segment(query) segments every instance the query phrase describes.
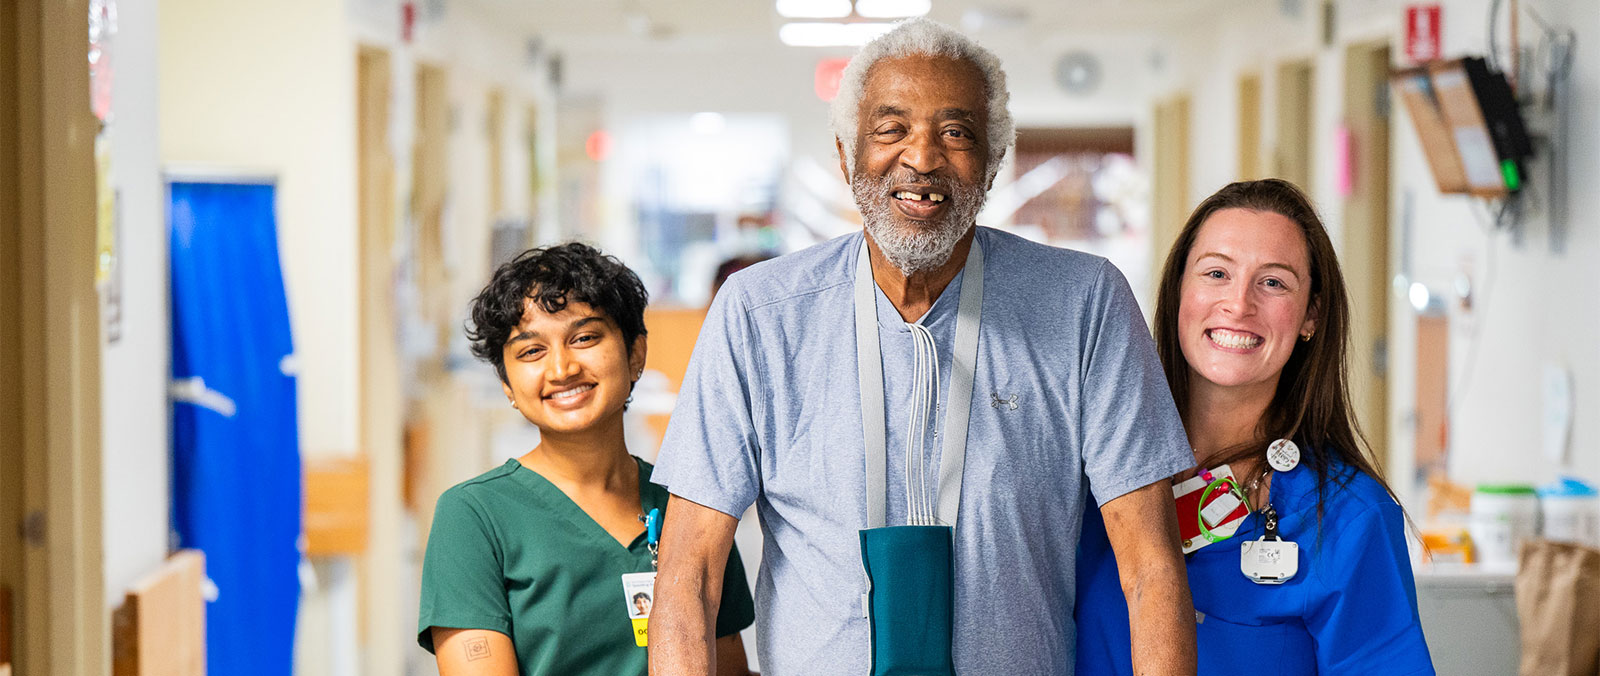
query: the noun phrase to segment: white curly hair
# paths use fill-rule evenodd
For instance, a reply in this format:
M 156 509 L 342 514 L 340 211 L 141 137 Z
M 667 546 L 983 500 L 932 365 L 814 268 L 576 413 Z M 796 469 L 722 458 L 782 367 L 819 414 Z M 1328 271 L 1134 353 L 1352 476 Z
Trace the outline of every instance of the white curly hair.
M 892 30 L 866 44 L 851 60 L 843 72 L 839 92 L 830 105 L 830 120 L 833 133 L 842 145 L 848 167 L 855 170 L 859 109 L 867 77 L 873 66 L 881 60 L 920 55 L 948 57 L 974 64 L 982 74 L 987 102 L 987 127 L 985 137 L 989 150 L 985 182 L 993 180 L 1005 155 L 1015 142 L 1015 126 L 1008 109 L 1009 94 L 1001 62 L 993 53 L 958 31 L 946 25 L 929 19 L 919 17 L 902 21 Z

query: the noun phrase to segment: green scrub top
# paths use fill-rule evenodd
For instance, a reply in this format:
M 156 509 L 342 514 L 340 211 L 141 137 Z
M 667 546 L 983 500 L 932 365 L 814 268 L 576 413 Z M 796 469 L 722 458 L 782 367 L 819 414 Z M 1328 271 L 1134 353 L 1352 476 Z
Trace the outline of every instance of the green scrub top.
M 651 571 L 650 555 L 642 533 L 625 548 L 550 481 L 511 458 L 503 465 L 446 491 L 438 500 L 423 565 L 418 643 L 433 653 L 432 627 L 496 630 L 512 638 L 521 675 L 646 675 L 647 649 L 636 645 L 621 580 L 622 574 Z M 753 603 L 737 548 L 732 550 L 726 568 L 715 634 L 719 637 L 733 634 L 753 624 Z M 668 491 L 650 482 L 652 466 L 637 458 L 642 509 L 666 508 Z

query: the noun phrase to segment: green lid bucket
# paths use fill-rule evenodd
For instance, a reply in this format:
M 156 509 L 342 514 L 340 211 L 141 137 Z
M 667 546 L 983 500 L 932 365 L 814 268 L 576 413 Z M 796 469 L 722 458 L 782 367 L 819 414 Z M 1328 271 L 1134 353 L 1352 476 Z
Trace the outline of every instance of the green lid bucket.
M 1481 493 L 1499 495 L 1521 495 L 1536 496 L 1536 491 L 1533 486 L 1524 484 L 1479 484 L 1476 488 L 1476 492 Z

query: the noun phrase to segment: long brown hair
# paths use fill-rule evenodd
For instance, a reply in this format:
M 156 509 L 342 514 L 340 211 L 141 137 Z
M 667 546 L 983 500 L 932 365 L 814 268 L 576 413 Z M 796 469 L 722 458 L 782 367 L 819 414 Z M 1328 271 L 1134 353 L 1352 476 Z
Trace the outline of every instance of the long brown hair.
M 1191 249 L 1203 224 L 1218 211 L 1235 208 L 1281 215 L 1298 225 L 1306 243 L 1310 267 L 1311 293 L 1308 311 L 1314 319 L 1315 332 L 1309 341 L 1298 341 L 1281 373 L 1272 400 L 1257 427 L 1257 439 L 1223 450 L 1212 466 L 1253 458 L 1264 460 L 1268 442 L 1280 438 L 1292 439 L 1301 447 L 1302 461 L 1317 474 L 1319 518 L 1334 459 L 1374 478 L 1393 496 L 1371 456 L 1370 447 L 1358 426 L 1350 402 L 1346 359 L 1349 328 L 1349 300 L 1333 245 L 1309 198 L 1295 185 L 1279 178 L 1231 183 L 1199 204 L 1189 217 L 1167 257 L 1162 271 L 1154 320 L 1154 336 L 1171 393 L 1181 415 L 1187 415 L 1191 373 L 1180 346 L 1178 328 L 1181 287 Z M 1332 477 L 1341 483 L 1347 482 L 1351 476 Z

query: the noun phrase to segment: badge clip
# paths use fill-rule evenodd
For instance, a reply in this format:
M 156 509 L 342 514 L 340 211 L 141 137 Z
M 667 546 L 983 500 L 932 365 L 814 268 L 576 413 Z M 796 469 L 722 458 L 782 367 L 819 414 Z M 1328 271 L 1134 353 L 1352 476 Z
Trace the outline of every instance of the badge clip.
M 662 521 L 662 509 L 653 507 L 646 516 L 642 517 L 646 528 L 646 545 L 651 557 L 652 570 L 657 570 L 659 544 Z

